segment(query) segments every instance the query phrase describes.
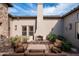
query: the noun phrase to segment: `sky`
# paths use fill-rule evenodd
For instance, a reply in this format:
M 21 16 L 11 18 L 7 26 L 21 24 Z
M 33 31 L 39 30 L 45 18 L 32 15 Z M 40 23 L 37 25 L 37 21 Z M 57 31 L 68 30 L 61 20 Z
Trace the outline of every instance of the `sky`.
M 78 6 L 79 6 L 79 3 L 43 3 L 43 15 L 46 16 L 50 16 L 57 15 L 62 16 L 70 11 Z M 14 16 L 37 16 L 37 3 L 12 3 L 13 7 L 10 7 L 8 11 L 8 13 Z

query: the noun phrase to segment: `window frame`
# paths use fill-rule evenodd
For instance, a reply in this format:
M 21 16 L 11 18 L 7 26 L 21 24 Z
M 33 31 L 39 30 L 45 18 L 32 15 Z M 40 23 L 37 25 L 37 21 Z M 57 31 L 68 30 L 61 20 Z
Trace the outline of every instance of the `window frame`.
M 27 29 L 27 25 L 22 25 L 22 37 L 23 36 L 27 36 Z M 26 27 L 26 30 L 24 31 L 23 32 L 23 27 Z M 26 33 L 25 35 L 23 35 L 23 33 Z
M 79 13 L 77 13 L 77 20 L 79 20 Z
M 75 39 L 78 39 L 79 41 L 79 38 L 77 36 L 77 32 L 78 26 L 77 25 L 79 22 L 75 22 Z
M 28 28 L 28 34 L 29 36 L 33 36 L 34 34 L 34 27 L 35 26 L 31 25 L 29 25 Z M 32 32 L 31 30 L 30 32 L 30 27 L 32 26 L 33 28 Z M 33 34 L 30 34 L 31 33 Z

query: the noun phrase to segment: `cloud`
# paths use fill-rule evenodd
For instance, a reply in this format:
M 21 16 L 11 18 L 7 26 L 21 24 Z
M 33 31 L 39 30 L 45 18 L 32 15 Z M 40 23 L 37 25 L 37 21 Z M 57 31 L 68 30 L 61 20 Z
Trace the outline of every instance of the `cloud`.
M 69 3 L 61 3 L 55 7 L 48 7 L 43 9 L 43 15 L 61 15 L 61 16 L 69 11 L 78 5 L 79 5 L 79 4 L 75 3 L 77 4 Z
M 14 13 L 18 12 L 16 8 L 8 8 L 9 10 L 8 11 L 9 13 L 14 12 L 16 12 Z
M 30 7 L 29 11 L 28 9 L 25 9 L 21 7 L 23 6 L 19 6 L 15 4 L 13 4 L 14 7 L 13 8 L 9 8 L 9 11 L 7 11 L 13 15 L 18 16 L 36 16 L 37 12 L 37 10 L 33 9 L 32 8 L 33 8 L 33 4 L 29 3 L 31 4 L 26 4 Z M 25 7 L 27 8 L 27 6 Z
M 60 15 L 61 16 L 65 14 L 75 7 L 79 5 L 79 3 L 57 3 L 59 4 L 55 3 L 57 4 L 55 5 L 56 4 L 52 5 L 54 3 L 50 4 L 49 3 L 46 5 L 45 6 L 43 9 L 43 14 L 44 16 L 49 15 L 47 16 L 54 15 Z M 26 3 L 22 4 L 11 4 L 15 7 L 9 8 L 9 13 L 13 15 L 20 16 L 36 16 L 37 14 L 37 5 L 32 3 Z

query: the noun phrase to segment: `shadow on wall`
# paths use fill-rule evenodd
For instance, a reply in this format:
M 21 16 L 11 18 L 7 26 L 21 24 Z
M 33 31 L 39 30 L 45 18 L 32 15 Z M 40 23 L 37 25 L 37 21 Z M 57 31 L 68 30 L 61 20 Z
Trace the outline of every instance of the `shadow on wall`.
M 58 20 L 56 24 L 55 24 L 53 28 L 51 28 L 51 30 L 49 34 L 52 33 L 58 35 L 60 35 L 65 36 L 63 35 L 64 31 L 63 33 L 64 29 L 64 25 L 63 20 Z

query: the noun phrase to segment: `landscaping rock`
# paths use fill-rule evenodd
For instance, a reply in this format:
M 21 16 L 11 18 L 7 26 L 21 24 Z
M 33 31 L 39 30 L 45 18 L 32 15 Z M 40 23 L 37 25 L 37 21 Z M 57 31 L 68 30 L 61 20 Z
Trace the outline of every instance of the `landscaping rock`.
M 26 43 L 27 44 L 23 44 L 24 50 L 27 50 L 28 44 Z
M 49 47 L 50 50 L 53 46 L 53 44 L 50 44 Z
M 62 45 L 62 41 L 58 39 L 56 39 L 55 43 L 54 41 L 54 46 L 57 47 L 61 47 Z
M 77 53 L 78 53 L 78 50 L 75 48 L 71 48 L 71 51 Z
M 61 53 L 62 52 L 61 49 L 53 46 L 54 47 L 50 50 L 53 52 L 57 53 Z
M 14 52 L 14 51 L 11 46 L 11 44 L 7 38 L 3 36 L 1 36 L 0 39 L 0 52 Z
M 49 50 L 50 48 L 51 52 L 59 53 L 62 52 L 60 48 L 62 45 L 62 41 L 58 39 L 56 39 L 54 43 L 49 45 Z

